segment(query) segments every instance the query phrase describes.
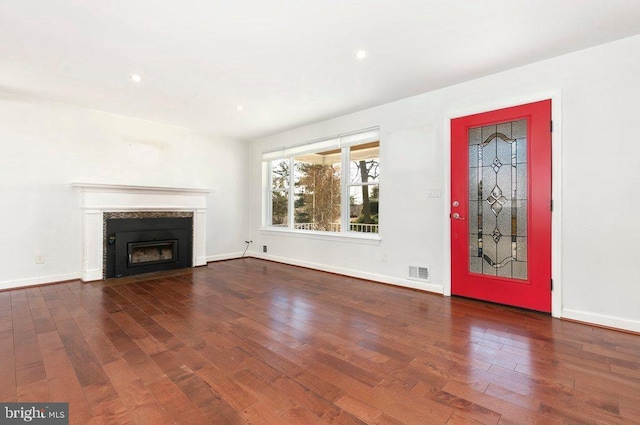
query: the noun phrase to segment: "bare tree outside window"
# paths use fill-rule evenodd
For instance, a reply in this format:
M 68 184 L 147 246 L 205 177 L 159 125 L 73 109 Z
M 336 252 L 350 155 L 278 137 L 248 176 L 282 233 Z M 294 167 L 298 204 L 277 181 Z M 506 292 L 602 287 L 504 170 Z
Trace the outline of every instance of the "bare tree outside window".
M 340 231 L 340 198 L 341 176 L 339 164 L 326 165 L 295 161 L 295 166 L 300 178 L 296 180 L 296 196 L 295 223 L 305 230 L 330 231 Z
M 350 150 L 351 162 L 350 203 L 350 231 L 374 233 L 378 233 L 379 181 L 380 170 L 379 151 L 379 142 L 368 143 L 368 144 L 352 146 Z

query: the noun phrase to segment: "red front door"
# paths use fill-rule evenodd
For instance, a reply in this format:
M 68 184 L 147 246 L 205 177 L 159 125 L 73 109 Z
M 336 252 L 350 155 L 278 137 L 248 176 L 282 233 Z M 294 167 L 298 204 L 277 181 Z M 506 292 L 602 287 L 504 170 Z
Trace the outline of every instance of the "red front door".
M 551 312 L 551 101 L 547 100 L 454 119 L 451 123 L 451 240 L 452 294 L 547 312 Z

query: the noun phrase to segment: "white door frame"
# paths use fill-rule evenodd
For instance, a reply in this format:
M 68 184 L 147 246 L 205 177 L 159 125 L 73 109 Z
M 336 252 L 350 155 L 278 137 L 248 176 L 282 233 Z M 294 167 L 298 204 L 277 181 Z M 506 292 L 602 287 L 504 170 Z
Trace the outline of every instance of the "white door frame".
M 519 105 L 548 99 L 552 100 L 552 119 L 553 123 L 552 142 L 552 197 L 553 203 L 551 236 L 552 264 L 551 274 L 553 282 L 553 290 L 551 296 L 551 313 L 553 317 L 562 317 L 561 228 L 562 205 L 561 192 L 562 187 L 561 162 L 561 89 L 556 89 L 548 91 L 530 94 L 472 105 L 447 112 L 444 127 L 444 151 L 445 175 L 443 179 L 446 183 L 444 198 L 445 206 L 443 219 L 447 222 L 444 243 L 444 260 L 443 269 L 445 273 L 443 285 L 443 294 L 451 297 L 451 220 L 449 216 L 451 209 L 451 120 L 460 117 Z

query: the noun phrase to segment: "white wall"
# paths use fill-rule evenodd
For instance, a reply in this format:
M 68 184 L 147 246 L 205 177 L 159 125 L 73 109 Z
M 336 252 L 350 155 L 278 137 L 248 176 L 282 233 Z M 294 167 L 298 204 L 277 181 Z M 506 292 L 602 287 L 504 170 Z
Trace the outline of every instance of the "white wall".
M 446 293 L 449 288 L 448 221 L 449 159 L 448 118 L 497 107 L 506 106 L 556 94 L 554 114 L 556 121 L 554 171 L 555 175 L 554 248 L 555 314 L 579 320 L 640 331 L 640 233 L 635 216 L 640 209 L 640 198 L 637 194 L 640 177 L 640 139 L 637 127 L 640 111 L 640 36 L 622 40 L 363 111 L 258 140 L 251 145 L 251 224 L 254 255 L 292 263 Z M 261 230 L 262 190 L 260 154 L 264 151 L 376 125 L 381 127 L 381 163 L 380 204 L 381 242 L 361 244 L 331 238 L 295 236 Z M 408 264 L 429 265 L 432 269 L 431 285 L 419 285 L 406 279 Z M 429 198 L 426 194 L 431 189 L 442 189 L 443 198 Z M 262 255 L 258 250 L 262 244 L 268 245 L 268 255 Z M 388 253 L 388 262 L 382 262 L 383 253 Z
M 80 277 L 80 229 L 79 194 L 69 185 L 74 182 L 202 188 L 212 190 L 207 199 L 207 256 L 211 259 L 232 256 L 243 250 L 247 232 L 247 179 L 245 174 L 248 151 L 247 143 L 203 135 L 189 130 L 111 114 L 42 101 L 0 91 L 0 236 L 0 289 L 76 278 Z M 45 264 L 35 264 L 35 255 L 45 255 Z

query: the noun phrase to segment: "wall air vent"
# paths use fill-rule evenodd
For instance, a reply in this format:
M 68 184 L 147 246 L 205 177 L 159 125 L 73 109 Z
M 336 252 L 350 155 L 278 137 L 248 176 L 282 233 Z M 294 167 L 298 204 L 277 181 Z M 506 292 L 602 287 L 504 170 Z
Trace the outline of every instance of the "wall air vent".
M 409 278 L 411 279 L 418 280 L 426 282 L 430 282 L 430 275 L 429 268 L 425 266 L 409 266 Z

